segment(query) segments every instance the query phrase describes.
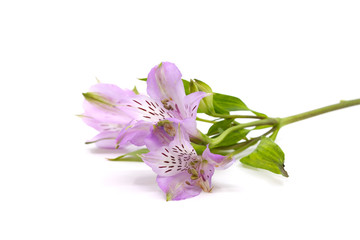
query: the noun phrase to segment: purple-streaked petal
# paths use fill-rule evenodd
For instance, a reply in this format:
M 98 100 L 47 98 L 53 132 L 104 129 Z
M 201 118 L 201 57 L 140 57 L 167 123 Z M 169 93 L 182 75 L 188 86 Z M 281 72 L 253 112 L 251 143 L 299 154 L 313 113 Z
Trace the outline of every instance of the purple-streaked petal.
M 181 130 L 178 130 L 175 136 L 173 141 L 167 146 L 163 146 L 158 149 L 142 155 L 143 161 L 152 168 L 154 172 L 161 176 L 172 176 L 188 170 L 188 166 L 190 162 L 197 159 L 197 155 L 194 149 L 191 145 L 185 132 Z
M 220 154 L 215 154 L 211 153 L 209 147 L 207 146 L 202 155 L 202 158 L 206 160 L 212 165 L 216 167 L 218 169 L 225 169 L 232 165 L 234 163 L 235 159 L 233 157 L 218 155 Z
M 164 127 L 165 126 L 157 126 L 156 124 L 151 132 L 151 133 L 145 140 L 145 144 L 147 148 L 151 151 L 153 151 L 157 150 L 162 147 L 167 146 L 169 145 L 172 140 L 173 142 L 174 136 L 170 135 L 169 134 Z M 175 124 L 169 123 L 170 124 L 174 125 Z
M 97 147 L 102 148 L 111 149 L 115 149 L 116 147 L 116 139 L 119 133 L 120 132 L 102 132 L 98 134 L 95 137 L 85 143 L 95 143 Z
M 190 178 L 191 175 L 186 172 L 183 173 L 180 173 L 176 175 L 168 177 L 158 176 L 157 178 L 157 182 L 162 191 L 166 193 L 166 199 L 169 200 L 181 200 L 193 197 L 198 195 L 202 192 L 200 187 L 196 185 L 192 185 L 193 181 Z
M 198 183 L 203 190 L 203 191 L 208 192 L 210 192 L 212 189 L 211 179 L 214 173 L 214 169 L 215 170 L 213 165 L 205 161 L 203 161 L 200 166 L 200 175 Z
M 185 117 L 183 118 L 191 118 L 196 119 L 197 110 L 199 106 L 201 99 L 209 95 L 209 93 L 201 92 L 195 92 L 185 96 L 184 101 L 185 109 L 185 113 L 181 114 Z
M 123 101 L 123 100 L 136 95 L 132 90 L 126 89 L 122 89 L 115 85 L 111 84 L 98 83 L 98 84 L 91 86 L 89 92 L 95 92 L 107 97 L 111 102 L 117 103 Z
M 152 69 L 148 75 L 147 82 L 147 92 L 150 97 L 161 102 L 162 100 L 166 99 L 171 101 L 172 99 L 176 103 L 182 103 L 185 96 L 184 86 L 181 77 L 181 73 L 174 63 L 167 62 L 162 62 L 161 64 L 156 66 Z
M 189 135 L 196 138 L 200 138 L 201 137 L 199 132 L 197 128 L 197 124 L 195 119 L 190 118 L 184 119 L 186 120 L 181 121 L 181 125 L 183 128 L 187 133 Z
M 137 95 L 130 98 L 122 104 L 121 104 L 120 108 L 125 111 L 134 119 L 138 120 L 142 120 L 154 123 L 165 119 L 174 117 L 171 112 L 165 109 L 161 103 L 144 95 Z
M 149 122 L 141 121 L 134 121 L 130 123 L 125 127 L 123 129 L 119 134 L 116 140 L 118 144 L 119 147 L 125 146 L 129 142 L 137 146 L 141 146 L 145 145 L 145 140 L 149 135 L 151 132 L 152 127 L 153 129 L 153 124 Z
M 85 116 L 87 115 L 82 115 L 81 117 L 84 122 L 88 125 L 94 128 L 99 131 L 107 131 L 120 132 L 123 128 L 126 125 L 124 124 L 119 123 L 115 122 L 112 122 L 108 119 L 100 119 L 103 121 L 101 121 L 95 117 Z M 104 121 L 109 120 L 106 122 Z M 97 117 L 99 117 L 98 115 Z
M 112 124 L 126 125 L 133 118 L 125 111 L 119 108 L 118 105 L 136 95 L 131 90 L 124 90 L 120 88 L 115 85 L 109 84 L 96 84 L 90 88 L 90 93 L 86 93 L 92 96 L 96 96 L 97 100 L 91 99 L 86 98 L 83 105 L 85 111 L 84 115 L 89 119 L 84 118 L 84 121 L 90 126 L 100 131 L 104 131 L 107 126 L 103 127 L 97 123 Z

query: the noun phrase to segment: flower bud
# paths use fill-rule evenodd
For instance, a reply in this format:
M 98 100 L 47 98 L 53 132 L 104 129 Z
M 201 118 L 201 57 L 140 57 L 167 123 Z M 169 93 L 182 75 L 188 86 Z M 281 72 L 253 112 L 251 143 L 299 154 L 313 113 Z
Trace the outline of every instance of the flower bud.
M 214 113 L 213 99 L 212 90 L 210 86 L 200 80 L 194 79 L 195 80 L 190 80 L 189 89 L 190 87 L 190 93 L 199 91 L 203 92 L 210 93 L 210 95 L 205 97 L 201 100 L 198 108 L 198 112 L 201 113 L 210 114 Z

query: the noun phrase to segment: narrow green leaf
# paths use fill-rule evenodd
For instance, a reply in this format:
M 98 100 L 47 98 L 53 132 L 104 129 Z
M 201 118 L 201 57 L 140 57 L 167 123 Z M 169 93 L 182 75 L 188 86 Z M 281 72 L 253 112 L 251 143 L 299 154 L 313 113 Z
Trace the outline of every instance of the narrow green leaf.
M 265 114 L 255 111 L 250 109 L 251 112 L 255 114 L 255 115 L 261 117 L 265 118 L 269 117 Z
M 256 149 L 252 153 L 247 156 L 240 159 L 242 163 L 253 167 L 267 170 L 277 174 L 281 174 L 286 177 L 288 177 L 288 174 L 284 168 L 284 164 L 285 156 L 283 152 L 279 146 L 271 139 L 266 137 L 262 137 L 260 142 Z
M 138 78 L 138 80 L 143 81 L 147 81 L 147 78 Z
M 213 104 L 215 113 L 219 114 L 228 115 L 230 114 L 230 112 L 221 107 L 221 106 L 217 101 L 213 101 Z
M 241 140 L 246 138 L 246 135 L 251 131 L 247 129 L 240 129 L 240 130 L 229 132 L 226 137 L 221 140 L 223 141 L 221 141 L 215 145 L 211 146 L 214 147 L 224 147 L 233 145 L 237 143 Z
M 228 128 L 229 128 L 234 120 L 235 119 L 225 119 L 227 120 L 220 121 L 213 124 L 209 129 L 207 133 L 208 137 L 209 136 L 216 134 L 221 133 Z
M 138 155 L 147 153 L 150 151 L 147 149 L 138 149 L 140 150 L 136 150 L 132 152 L 130 152 L 128 153 L 115 158 L 108 158 L 108 160 L 113 161 L 136 161 L 141 162 L 142 160 L 140 156 Z
M 218 93 L 214 93 L 213 98 L 213 100 L 218 106 L 219 107 L 226 111 L 236 111 L 249 110 L 249 109 L 239 98 L 232 96 Z
M 186 95 L 190 94 L 190 87 L 189 86 L 190 82 L 184 79 L 182 79 L 184 87 L 185 93 Z
M 213 98 L 214 109 L 216 113 L 221 114 L 229 114 L 229 112 L 234 111 L 250 111 L 256 115 L 257 116 L 266 118 L 267 116 L 264 114 L 253 110 L 248 108 L 244 102 L 238 98 L 233 96 L 218 93 L 214 93 Z

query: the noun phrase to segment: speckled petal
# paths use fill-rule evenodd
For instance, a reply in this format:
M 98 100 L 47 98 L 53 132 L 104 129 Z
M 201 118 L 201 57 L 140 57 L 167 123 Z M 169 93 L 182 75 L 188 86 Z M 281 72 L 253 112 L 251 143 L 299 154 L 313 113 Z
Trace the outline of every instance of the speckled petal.
M 186 172 L 172 176 L 168 177 L 158 176 L 157 178 L 157 182 L 162 191 L 166 193 L 166 197 L 167 201 L 172 200 L 181 200 L 189 198 L 194 197 L 200 194 L 202 190 L 199 186 L 195 185 L 193 185 L 193 181 L 189 178 L 192 176 Z

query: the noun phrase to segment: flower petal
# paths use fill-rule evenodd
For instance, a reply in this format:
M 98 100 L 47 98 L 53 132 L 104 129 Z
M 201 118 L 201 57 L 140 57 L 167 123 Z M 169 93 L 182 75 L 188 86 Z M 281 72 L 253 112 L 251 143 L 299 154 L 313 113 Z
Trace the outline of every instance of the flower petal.
M 152 127 L 153 129 L 153 124 L 149 122 L 141 121 L 134 121 L 130 123 L 129 122 L 128 126 L 124 127 L 122 131 L 119 134 L 116 140 L 119 147 L 121 147 L 125 146 L 129 142 L 137 146 L 141 146 L 145 145 L 145 140 L 149 135 L 151 132 Z
M 200 187 L 196 185 L 192 185 L 193 181 L 190 178 L 191 175 L 186 172 L 182 173 L 180 173 L 176 175 L 168 177 L 160 176 L 157 177 L 157 182 L 162 191 L 166 193 L 167 201 L 172 200 L 181 200 L 193 197 L 199 195 L 202 191 Z
M 150 97 L 161 102 L 163 99 L 172 100 L 176 103 L 182 103 L 185 96 L 185 92 L 183 83 L 181 78 L 182 74 L 176 66 L 175 64 L 168 62 L 163 62 L 159 65 L 153 68 L 148 75 L 147 82 L 147 92 Z
M 189 163 L 197 158 L 197 155 L 194 149 L 191 145 L 186 134 L 183 130 L 178 130 L 172 142 L 170 142 L 169 146 L 163 146 L 154 151 L 150 151 L 150 152 L 142 155 L 143 161 L 152 168 L 154 172 L 161 176 L 172 176 L 188 170 Z
M 149 136 L 145 139 L 145 144 L 147 148 L 151 151 L 155 151 L 162 147 L 167 146 L 169 145 L 172 140 L 173 142 L 174 137 L 170 135 L 169 134 L 165 129 L 164 127 L 159 126 L 155 125 Z
M 211 179 L 214 173 L 214 167 L 212 164 L 205 161 L 203 161 L 200 166 L 200 175 L 199 184 L 202 189 L 206 192 L 210 192 L 212 189 Z
M 136 95 L 132 90 L 126 89 L 122 89 L 117 86 L 113 84 L 97 83 L 99 84 L 94 85 L 91 87 L 89 92 L 92 92 L 101 93 L 101 95 L 105 96 L 110 100 L 115 103 L 117 103 L 123 101 L 123 100 Z
M 90 126 L 93 127 L 99 131 L 103 131 L 109 126 L 101 126 L 100 123 L 107 124 L 115 124 L 123 126 L 133 119 L 126 111 L 119 108 L 118 105 L 135 95 L 132 91 L 128 90 L 124 90 L 114 85 L 110 84 L 96 84 L 90 88 L 90 92 L 84 94 L 85 98 L 83 105 L 85 112 L 83 115 L 87 117 L 82 119 Z
M 116 148 L 116 139 L 119 133 L 120 132 L 112 132 L 108 131 L 110 132 L 102 132 L 96 135 L 95 137 L 85 143 L 95 143 L 99 148 L 114 149 Z
M 203 159 L 207 160 L 208 162 L 214 166 L 219 169 L 225 169 L 232 165 L 233 164 L 235 160 L 233 157 L 225 156 L 220 155 L 211 153 L 209 147 L 209 145 L 207 145 L 207 147 L 204 151 L 202 155 Z
M 197 110 L 199 106 L 201 99 L 209 95 L 209 93 L 201 92 L 195 92 L 188 95 L 184 98 L 185 109 L 186 113 L 182 114 L 185 118 L 189 118 L 196 119 Z
M 127 112 L 133 119 L 139 120 L 143 120 L 155 123 L 156 122 L 163 120 L 167 118 L 171 118 L 175 117 L 171 114 L 171 112 L 165 109 L 161 103 L 144 95 L 137 95 L 135 96 L 130 98 L 120 106 L 123 110 Z

